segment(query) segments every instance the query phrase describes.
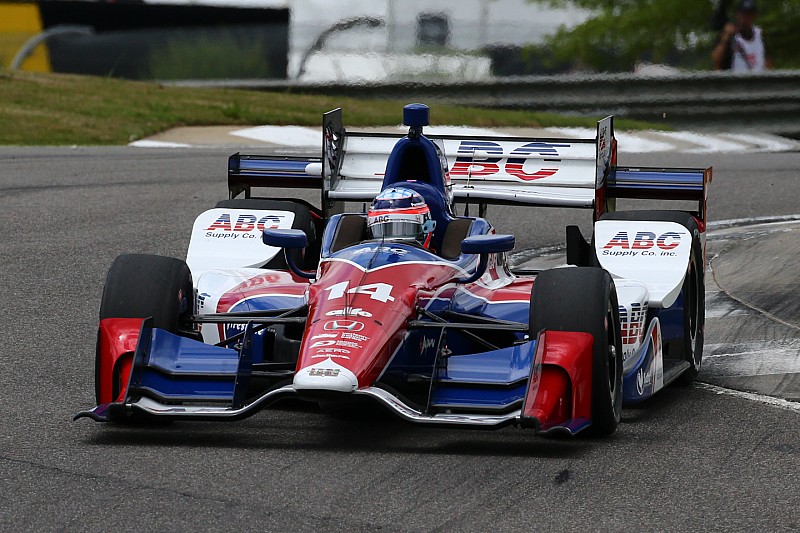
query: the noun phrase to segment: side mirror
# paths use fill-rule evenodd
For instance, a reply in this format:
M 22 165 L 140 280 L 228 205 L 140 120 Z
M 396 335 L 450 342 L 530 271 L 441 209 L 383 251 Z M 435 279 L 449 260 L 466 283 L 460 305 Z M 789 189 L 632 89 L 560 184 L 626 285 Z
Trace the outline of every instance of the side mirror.
M 307 247 L 307 236 L 302 230 L 294 229 L 264 229 L 262 239 L 265 245 L 281 248 L 295 249 Z
M 294 229 L 264 229 L 262 239 L 264 244 L 275 247 L 282 248 L 285 256 L 286 262 L 292 272 L 298 276 L 308 279 L 312 279 L 316 278 L 316 273 L 304 271 L 298 267 L 291 251 L 306 248 L 308 244 L 308 240 L 306 235 L 302 230 Z
M 461 244 L 461 251 L 465 254 L 484 254 L 506 252 L 513 250 L 515 243 L 515 238 L 513 235 L 493 234 L 477 235 L 466 237 Z
M 461 251 L 465 254 L 479 254 L 480 257 L 476 272 L 466 278 L 457 279 L 457 282 L 462 284 L 471 283 L 480 278 L 485 272 L 488 265 L 488 256 L 492 253 L 499 253 L 511 251 L 514 247 L 516 238 L 512 235 L 494 234 L 487 235 L 477 235 L 468 237 L 463 240 L 461 244 Z

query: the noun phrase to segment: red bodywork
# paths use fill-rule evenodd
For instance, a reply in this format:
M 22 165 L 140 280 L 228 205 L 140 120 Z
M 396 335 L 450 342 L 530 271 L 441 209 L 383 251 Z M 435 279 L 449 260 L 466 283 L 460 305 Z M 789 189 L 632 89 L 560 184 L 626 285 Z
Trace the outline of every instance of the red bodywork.
M 570 421 L 591 420 L 592 373 L 593 357 L 593 335 L 581 332 L 546 331 L 539 334 L 533 369 L 522 411 L 522 419 L 537 419 L 541 430 L 546 430 Z
M 100 321 L 98 333 L 97 368 L 97 382 L 96 387 L 98 404 L 124 401 L 132 363 L 142 324 L 144 319 L 120 318 L 108 318 Z
M 434 263 L 418 266 L 399 263 L 367 272 L 349 261 L 329 260 L 321 264 L 321 277 L 325 282 L 312 285 L 309 292 L 309 312 L 307 326 L 297 365 L 298 371 L 330 357 L 338 364 L 348 369 L 357 377 L 359 387 L 371 386 L 381 373 L 407 332 L 407 320 L 416 315 L 415 308 L 419 292 L 431 293 L 460 275 L 456 267 L 443 263 Z M 357 332 L 334 328 L 337 322 L 351 321 L 356 323 Z

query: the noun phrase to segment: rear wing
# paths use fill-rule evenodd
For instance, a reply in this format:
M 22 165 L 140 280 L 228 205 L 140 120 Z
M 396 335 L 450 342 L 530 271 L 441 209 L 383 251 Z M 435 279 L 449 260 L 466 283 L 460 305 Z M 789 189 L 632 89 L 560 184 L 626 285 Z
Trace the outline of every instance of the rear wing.
M 685 200 L 697 202 L 697 210 L 692 212 L 701 222 L 705 223 L 708 185 L 712 180 L 712 168 L 699 169 L 679 168 L 621 167 L 613 167 L 607 182 L 607 194 L 610 199 L 621 198 L 672 200 Z
M 707 183 L 711 180 L 711 169 L 617 168 L 613 116 L 598 121 L 596 138 L 592 139 L 573 139 L 448 135 L 424 135 L 438 147 L 456 203 L 532 205 L 594 209 L 595 218 L 614 208 L 614 198 L 689 199 L 698 201 L 697 217 L 704 218 Z M 369 202 L 380 192 L 388 159 L 394 146 L 404 135 L 397 133 L 347 132 L 343 125 L 341 108 L 323 114 L 322 157 L 285 157 L 234 155 L 229 159 L 228 178 L 231 198 L 242 193 L 249 198 L 253 187 L 320 188 L 323 212 L 327 215 L 344 211 L 344 202 Z

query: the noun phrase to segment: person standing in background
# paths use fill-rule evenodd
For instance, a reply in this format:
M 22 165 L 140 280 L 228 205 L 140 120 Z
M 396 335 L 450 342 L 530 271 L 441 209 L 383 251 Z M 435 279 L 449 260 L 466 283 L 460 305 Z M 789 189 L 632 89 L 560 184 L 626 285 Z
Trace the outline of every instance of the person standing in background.
M 716 70 L 730 70 L 734 72 L 759 72 L 771 67 L 771 62 L 767 55 L 761 28 L 755 24 L 757 13 L 755 0 L 740 0 L 736 12 L 736 24 L 727 20 L 726 10 L 728 2 L 723 0 L 720 4 L 715 15 L 714 25 L 723 30 L 711 56 Z

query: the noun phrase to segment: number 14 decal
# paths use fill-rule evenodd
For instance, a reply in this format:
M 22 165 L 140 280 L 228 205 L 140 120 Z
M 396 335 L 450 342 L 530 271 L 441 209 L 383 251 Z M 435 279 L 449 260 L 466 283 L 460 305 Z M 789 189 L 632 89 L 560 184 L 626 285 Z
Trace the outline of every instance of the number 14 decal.
M 349 288 L 349 281 L 344 281 L 323 289 L 330 292 L 327 300 L 332 300 L 344 297 L 346 293 L 349 294 L 368 294 L 370 298 L 384 303 L 396 300 L 391 294 L 393 286 L 385 283 L 378 283 L 365 285 Z

